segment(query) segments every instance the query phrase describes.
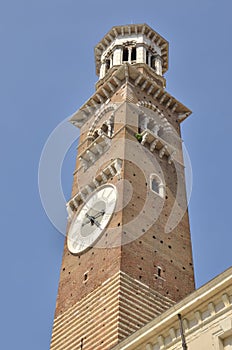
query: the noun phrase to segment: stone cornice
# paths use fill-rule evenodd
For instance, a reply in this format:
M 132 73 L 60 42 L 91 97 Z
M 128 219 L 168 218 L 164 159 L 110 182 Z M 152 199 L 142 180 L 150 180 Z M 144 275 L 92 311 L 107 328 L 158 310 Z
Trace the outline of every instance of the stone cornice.
M 70 121 L 72 123 L 79 128 L 83 126 L 88 119 L 96 113 L 100 113 L 106 107 L 114 93 L 126 82 L 130 81 L 133 85 L 141 88 L 146 93 L 152 97 L 157 101 L 158 105 L 163 107 L 172 113 L 176 112 L 177 118 L 180 123 L 191 114 L 191 111 L 170 94 L 153 79 L 145 73 L 141 73 L 137 68 L 132 65 L 127 63 L 114 70 L 97 90 L 82 107 L 71 116 Z
M 95 47 L 96 74 L 99 75 L 100 69 L 100 61 L 102 53 L 114 42 L 117 37 L 125 36 L 138 35 L 143 35 L 153 43 L 161 48 L 161 53 L 163 61 L 163 73 L 167 72 L 168 66 L 168 48 L 169 44 L 161 35 L 154 31 L 151 27 L 146 24 L 128 24 L 130 25 L 116 26 L 112 27 L 111 29 Z

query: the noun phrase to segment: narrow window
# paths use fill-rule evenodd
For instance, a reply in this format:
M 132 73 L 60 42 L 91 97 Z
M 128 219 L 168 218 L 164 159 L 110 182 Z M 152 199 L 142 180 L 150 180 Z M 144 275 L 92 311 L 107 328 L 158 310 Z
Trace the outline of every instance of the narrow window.
M 102 131 L 107 134 L 108 132 L 108 128 L 107 124 L 104 123 L 101 128 Z
M 151 174 L 150 179 L 150 184 L 151 190 L 159 195 L 163 198 L 164 196 L 164 185 L 162 181 L 159 176 L 155 174 Z
M 123 50 L 123 62 L 129 61 L 128 60 L 128 55 L 129 57 L 128 53 L 128 49 L 126 48 L 125 48 Z
M 131 61 L 134 62 L 132 61 L 136 62 L 136 47 L 134 47 L 132 48 L 131 57 Z
M 155 70 L 156 70 L 155 63 L 155 57 L 153 56 L 151 56 L 151 67 Z
M 158 193 L 159 193 L 159 184 L 157 180 L 155 179 L 153 179 L 152 182 L 152 191 Z
M 93 135 L 94 140 L 99 136 L 98 131 L 96 130 Z
M 106 68 L 106 70 L 107 72 L 110 68 L 110 59 L 107 59 L 105 64 Z
M 149 64 L 149 53 L 150 52 L 146 51 L 146 64 L 150 65 Z
M 157 267 L 157 273 L 158 277 L 161 277 L 161 270 L 162 272 L 161 267 Z

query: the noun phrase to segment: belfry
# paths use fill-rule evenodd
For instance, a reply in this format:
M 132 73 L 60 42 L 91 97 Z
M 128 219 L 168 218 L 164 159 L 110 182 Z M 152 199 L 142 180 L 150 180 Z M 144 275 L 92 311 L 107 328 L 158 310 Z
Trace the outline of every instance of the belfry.
M 108 350 L 129 336 L 194 291 L 194 279 L 191 242 L 187 204 L 185 173 L 180 125 L 192 112 L 166 91 L 166 80 L 164 75 L 168 68 L 168 42 L 145 23 L 113 27 L 95 47 L 96 74 L 100 77 L 96 84 L 96 91 L 80 109 L 69 119 L 74 126 L 81 129 L 71 195 L 67 205 L 68 216 L 67 235 L 64 248 L 51 345 L 51 350 Z

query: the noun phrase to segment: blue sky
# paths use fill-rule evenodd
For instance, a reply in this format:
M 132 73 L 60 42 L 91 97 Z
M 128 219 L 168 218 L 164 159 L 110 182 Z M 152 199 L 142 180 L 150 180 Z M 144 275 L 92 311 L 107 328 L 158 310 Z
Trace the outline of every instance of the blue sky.
M 1 284 L 1 331 L 0 347 L 4 349 L 43 350 L 49 347 L 64 239 L 51 224 L 41 204 L 38 189 L 38 165 L 43 146 L 53 129 L 86 101 L 93 92 L 96 80 L 93 50 L 95 45 L 113 25 L 132 23 L 147 23 L 170 42 L 169 70 L 166 74 L 167 90 L 192 110 L 194 114 L 182 124 L 183 137 L 190 156 L 193 170 L 193 189 L 189 210 L 192 236 L 195 271 L 197 286 L 202 285 L 231 265 L 231 208 L 232 188 L 231 184 L 232 114 L 230 109 L 232 72 L 231 67 L 232 58 L 231 37 L 232 27 L 231 16 L 232 6 L 231 1 L 191 1 L 173 0 L 165 1 L 149 0 L 145 2 L 133 1 L 109 1 L 39 0 L 7 0 L 0 3 L 1 62 L 0 66 L 1 112 L 1 214 L 1 265 L 2 269 Z M 67 200 L 70 193 L 76 148 L 72 146 L 65 159 L 62 171 L 62 184 Z

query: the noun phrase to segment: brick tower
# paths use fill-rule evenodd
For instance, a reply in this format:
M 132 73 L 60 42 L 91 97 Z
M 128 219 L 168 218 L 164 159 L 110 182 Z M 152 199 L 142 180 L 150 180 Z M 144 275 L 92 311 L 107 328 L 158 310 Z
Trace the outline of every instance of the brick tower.
M 192 112 L 165 90 L 165 79 L 163 75 L 168 70 L 168 42 L 146 24 L 113 27 L 95 48 L 96 72 L 99 77 L 94 95 L 71 117 L 71 122 L 81 130 L 71 198 L 67 204 L 68 218 L 67 237 L 64 248 L 51 345 L 51 350 L 104 350 L 109 349 L 194 290 L 194 280 L 189 222 L 187 209 L 182 144 L 180 134 L 180 123 Z

